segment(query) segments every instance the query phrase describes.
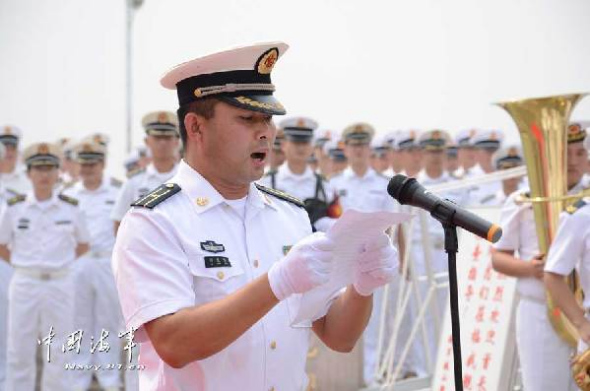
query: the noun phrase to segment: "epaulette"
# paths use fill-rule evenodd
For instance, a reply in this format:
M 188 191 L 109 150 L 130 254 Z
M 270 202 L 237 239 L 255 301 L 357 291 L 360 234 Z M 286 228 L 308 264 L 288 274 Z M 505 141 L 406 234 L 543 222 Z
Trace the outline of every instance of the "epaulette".
M 18 203 L 25 201 L 26 197 L 26 195 L 19 194 L 7 200 L 7 204 L 10 206 L 12 206 Z
M 118 188 L 122 187 L 123 183 L 121 180 L 115 178 L 111 178 L 110 181 L 111 186 Z
M 565 211 L 570 214 L 574 214 L 575 212 L 583 207 L 589 203 L 586 200 L 582 199 L 579 200 L 573 204 L 567 207 L 566 207 Z
M 67 196 L 63 194 L 59 194 L 58 197 L 61 200 L 72 205 L 77 206 L 79 202 L 77 199 Z
M 139 168 L 134 170 L 133 170 L 127 173 L 127 178 L 129 179 L 138 175 L 145 172 L 146 171 L 145 168 Z
M 21 195 L 20 193 L 12 189 L 8 188 L 7 188 L 4 190 L 8 193 L 12 194 L 13 198 L 15 196 Z
M 269 188 L 261 185 L 255 182 L 257 189 L 267 194 L 271 195 L 288 202 L 300 207 L 304 208 L 305 204 L 299 199 L 290 195 L 279 190 Z
M 495 194 L 490 194 L 480 200 L 480 204 L 484 204 L 490 201 L 495 198 Z
M 167 183 L 159 186 L 159 187 L 142 197 L 132 203 L 131 206 L 135 206 L 147 208 L 152 209 L 159 204 L 169 198 L 176 193 L 180 192 L 181 188 L 178 184 L 171 183 Z

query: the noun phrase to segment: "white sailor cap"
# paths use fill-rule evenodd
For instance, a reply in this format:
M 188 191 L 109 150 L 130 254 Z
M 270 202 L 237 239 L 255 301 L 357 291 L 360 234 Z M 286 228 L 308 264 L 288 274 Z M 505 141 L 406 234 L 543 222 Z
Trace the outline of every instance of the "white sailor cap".
M 373 126 L 365 122 L 360 122 L 349 125 L 343 131 L 342 135 L 342 139 L 346 144 L 357 145 L 370 144 L 371 141 L 375 133 Z
M 81 142 L 88 143 L 94 143 L 99 144 L 107 148 L 110 141 L 110 137 L 107 135 L 103 133 L 97 132 L 95 132 L 82 139 Z
M 420 133 L 418 130 L 405 130 L 399 132 L 394 142 L 395 148 L 397 150 L 405 150 L 415 148 L 419 148 L 418 141 L 417 143 Z
M 175 113 L 168 111 L 156 111 L 146 114 L 142 119 L 142 126 L 144 127 L 146 134 L 154 136 L 178 136 L 178 121 L 177 116 Z
M 282 115 L 287 113 L 281 103 L 272 96 L 275 88 L 271 81 L 271 73 L 277 61 L 288 50 L 288 45 L 281 42 L 271 42 L 236 48 L 212 54 L 183 63 L 176 66 L 162 77 L 161 83 L 165 88 L 177 90 L 178 100 L 181 107 L 202 98 L 212 96 L 234 106 L 253 111 L 261 112 L 272 115 Z
M 504 169 L 512 168 L 523 164 L 523 157 L 522 152 L 520 146 L 516 145 L 512 145 L 504 148 L 501 148 L 497 151 L 496 151 L 492 157 L 492 162 L 494 167 L 499 170 Z
M 460 148 L 468 148 L 473 147 L 473 138 L 478 134 L 478 130 L 474 128 L 464 129 L 459 131 L 456 135 L 455 140 L 456 145 Z
M 391 149 L 391 143 L 390 145 L 388 134 L 384 133 L 377 133 L 373 138 L 371 142 L 371 148 L 375 154 L 382 154 L 386 152 Z
M 487 129 L 483 130 L 477 131 L 471 140 L 472 145 L 477 148 L 487 149 L 491 149 L 495 150 L 501 147 L 504 137 L 504 132 L 500 130 L 496 129 Z
M 418 141 L 418 145 L 422 148 L 428 151 L 441 151 L 445 150 L 447 146 L 450 142 L 450 135 L 446 131 L 438 129 L 428 131 L 424 132 L 419 136 Z
M 590 128 L 590 121 L 575 121 L 569 123 L 568 127 L 567 138 L 567 143 L 572 143 L 579 142 L 585 140 L 586 136 L 588 133 L 588 128 Z
M 395 146 L 395 141 L 398 136 L 400 133 L 400 131 L 398 130 L 394 130 L 387 132 L 385 135 L 386 142 L 390 145 L 390 147 L 395 149 L 396 145 Z
M 23 158 L 27 166 L 45 166 L 49 165 L 59 167 L 61 156 L 61 150 L 58 145 L 51 143 L 35 143 L 24 149 Z
M 317 128 L 318 124 L 315 120 L 305 117 L 291 117 L 293 118 L 288 118 L 280 122 L 279 126 L 283 129 L 286 139 L 292 141 L 305 142 L 309 142 L 312 140 L 314 132 Z
M 73 149 L 74 155 L 77 162 L 82 164 L 87 163 L 92 163 L 100 161 L 104 161 L 106 153 L 106 146 L 100 143 L 96 142 L 92 139 L 86 139 L 76 144 Z
M 17 146 L 22 136 L 22 131 L 18 127 L 11 125 L 3 125 L 0 129 L 0 142 L 6 145 L 10 145 Z
M 338 137 L 330 140 L 325 143 L 323 147 L 324 153 L 328 155 L 332 160 L 337 161 L 346 161 L 347 159 L 344 152 L 344 142 Z
M 331 140 L 334 133 L 334 131 L 328 129 L 322 128 L 324 129 L 319 129 L 314 132 L 314 146 L 319 147 L 321 148 L 327 141 Z

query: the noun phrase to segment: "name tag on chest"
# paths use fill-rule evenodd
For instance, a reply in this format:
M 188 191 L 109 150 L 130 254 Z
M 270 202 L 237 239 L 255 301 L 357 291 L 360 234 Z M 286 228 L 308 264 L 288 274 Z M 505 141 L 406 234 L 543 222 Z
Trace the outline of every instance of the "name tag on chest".
M 205 267 L 208 268 L 227 267 L 231 267 L 231 263 L 227 257 L 219 256 L 206 256 L 205 258 L 204 256 L 205 263 Z

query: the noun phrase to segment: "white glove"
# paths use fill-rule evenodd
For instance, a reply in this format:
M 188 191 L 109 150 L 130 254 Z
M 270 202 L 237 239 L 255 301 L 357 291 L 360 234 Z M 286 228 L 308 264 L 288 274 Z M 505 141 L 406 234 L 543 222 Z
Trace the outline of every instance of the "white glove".
M 371 242 L 366 244 L 364 250 L 360 255 L 357 261 L 353 286 L 358 293 L 363 296 L 368 296 L 372 294 L 375 289 L 392 281 L 397 271 L 399 264 L 398 253 L 396 249 L 392 244 L 389 237 L 384 233 Z
M 279 261 L 273 264 L 269 270 L 268 277 L 271 289 L 275 295 L 279 300 L 283 300 L 293 294 L 306 292 L 317 286 L 324 284 L 328 281 L 332 266 L 334 243 L 326 237 L 324 233 L 317 232 L 303 239 L 293 246 L 287 255 Z

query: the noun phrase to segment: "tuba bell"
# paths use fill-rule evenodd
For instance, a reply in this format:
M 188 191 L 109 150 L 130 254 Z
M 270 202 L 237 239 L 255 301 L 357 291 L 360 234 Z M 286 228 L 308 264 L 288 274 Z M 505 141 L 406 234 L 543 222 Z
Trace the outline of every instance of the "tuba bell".
M 567 128 L 572 109 L 586 94 L 571 94 L 564 95 L 504 102 L 497 104 L 509 113 L 517 125 L 521 139 L 530 187 L 530 197 L 521 200 L 532 204 L 540 253 L 546 255 L 558 228 L 559 215 L 569 204 L 582 197 L 582 195 L 567 196 Z M 547 293 L 547 310 L 550 321 L 557 334 L 571 346 L 576 347 L 579 336 L 577 330 L 555 305 L 551 296 Z M 574 291 L 579 290 L 575 274 L 567 277 L 570 286 Z

